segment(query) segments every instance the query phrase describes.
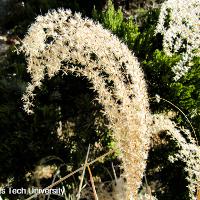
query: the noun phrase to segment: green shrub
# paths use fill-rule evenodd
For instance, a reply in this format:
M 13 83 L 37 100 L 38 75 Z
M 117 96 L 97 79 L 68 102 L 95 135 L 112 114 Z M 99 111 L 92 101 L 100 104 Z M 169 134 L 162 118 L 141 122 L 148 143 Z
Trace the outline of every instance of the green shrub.
M 108 8 L 104 11 L 102 12 L 98 12 L 95 8 L 93 11 L 93 18 L 103 24 L 104 27 L 110 30 L 125 42 L 130 48 L 130 49 L 133 48 L 134 44 L 136 39 L 139 34 L 139 30 L 137 25 L 134 23 L 133 18 L 134 17 L 130 17 L 127 19 L 124 18 L 123 13 L 121 9 L 119 9 L 116 11 L 113 4 L 112 5 L 112 1 L 109 0 L 108 4 Z

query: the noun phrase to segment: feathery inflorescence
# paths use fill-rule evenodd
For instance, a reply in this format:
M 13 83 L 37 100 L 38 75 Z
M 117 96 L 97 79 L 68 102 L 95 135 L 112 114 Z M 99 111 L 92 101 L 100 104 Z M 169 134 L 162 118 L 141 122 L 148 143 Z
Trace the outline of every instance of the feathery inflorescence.
M 60 71 L 67 75 L 68 74 L 85 77 L 92 83 L 94 89 L 98 94 L 97 100 L 103 107 L 103 111 L 109 121 L 109 127 L 112 131 L 117 146 L 121 151 L 121 157 L 123 162 L 124 174 L 127 181 L 127 196 L 123 199 L 130 199 L 131 196 L 136 196 L 145 169 L 149 142 L 149 135 L 148 126 L 150 118 L 148 107 L 148 98 L 143 73 L 136 58 L 122 42 L 99 24 L 87 19 L 83 19 L 79 13 L 72 14 L 70 10 L 49 11 L 45 16 L 38 16 L 29 29 L 27 36 L 24 38 L 21 50 L 27 57 L 28 71 L 31 75 L 32 81 L 27 87 L 26 92 L 23 96 L 24 108 L 28 114 L 33 112 L 34 91 L 36 87 L 40 88 L 43 80 L 46 74 L 50 78 L 56 75 Z

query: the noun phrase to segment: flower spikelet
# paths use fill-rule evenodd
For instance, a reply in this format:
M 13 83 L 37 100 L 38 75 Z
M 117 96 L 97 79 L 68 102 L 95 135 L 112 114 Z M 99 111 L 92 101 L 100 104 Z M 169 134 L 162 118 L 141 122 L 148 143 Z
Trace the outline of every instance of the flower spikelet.
M 149 121 L 148 98 L 143 73 L 136 58 L 122 42 L 99 24 L 92 21 L 86 18 L 84 20 L 79 13 L 72 14 L 70 10 L 49 11 L 45 16 L 38 16 L 34 24 L 32 24 L 26 37 L 24 38 L 21 50 L 27 56 L 28 70 L 32 77 L 32 81 L 23 97 L 24 107 L 28 113 L 32 112 L 34 96 L 34 87 L 41 87 L 41 82 L 47 74 L 51 78 L 61 71 L 65 74 L 72 74 L 76 76 L 86 77 L 92 84 L 98 95 L 97 99 L 103 107 L 103 111 L 109 120 L 109 127 L 113 133 L 113 138 L 116 140 L 117 146 L 121 151 L 121 155 L 123 163 L 124 175 L 127 181 L 127 196 L 123 199 L 130 199 L 131 195 L 135 196 L 140 185 L 145 168 L 149 143 L 149 133 L 147 128 Z

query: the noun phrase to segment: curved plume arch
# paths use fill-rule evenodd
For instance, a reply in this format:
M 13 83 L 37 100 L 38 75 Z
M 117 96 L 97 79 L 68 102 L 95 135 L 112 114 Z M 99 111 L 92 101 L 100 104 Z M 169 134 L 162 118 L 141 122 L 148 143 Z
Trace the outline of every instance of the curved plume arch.
M 104 109 L 103 111 L 109 120 L 109 127 L 113 133 L 113 138 L 116 140 L 117 146 L 121 151 L 121 155 L 123 162 L 124 174 L 127 181 L 127 198 L 129 200 L 131 193 L 135 196 L 140 185 L 146 163 L 149 140 L 149 133 L 147 128 L 149 119 L 148 100 L 143 73 L 136 58 L 120 40 L 99 24 L 95 23 L 91 20 L 82 18 L 80 14 L 76 13 L 73 15 L 70 10 L 49 11 L 45 16 L 38 16 L 34 24 L 31 25 L 27 35 L 24 39 L 21 51 L 26 54 L 28 66 L 27 70 L 31 74 L 32 82 L 28 85 L 25 93 L 23 97 L 24 104 L 24 108 L 28 113 L 32 112 L 34 96 L 34 89 L 41 86 L 41 82 L 46 74 L 51 78 L 60 71 L 77 76 L 84 76 L 93 84 L 93 88 L 98 94 L 97 99 Z

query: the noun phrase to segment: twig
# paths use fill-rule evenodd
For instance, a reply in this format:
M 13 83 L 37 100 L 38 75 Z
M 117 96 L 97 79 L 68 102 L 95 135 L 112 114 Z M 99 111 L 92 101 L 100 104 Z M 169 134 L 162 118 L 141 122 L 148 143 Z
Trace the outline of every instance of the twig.
M 144 177 L 146 186 L 146 190 L 147 194 L 151 195 L 150 196 L 150 200 L 152 199 L 152 193 L 151 188 L 148 183 L 147 180 L 146 174 L 144 174 Z
M 197 144 L 199 145 L 196 133 L 192 124 L 184 112 L 177 106 L 168 100 L 165 99 L 160 97 L 160 95 L 158 98 L 168 103 L 173 106 L 181 112 L 186 119 L 190 125 L 192 129 L 193 133 L 195 139 Z M 151 99 L 155 99 L 158 97 L 151 97 L 153 98 L 149 98 Z
M 81 199 L 80 198 L 81 191 L 82 189 L 83 181 L 85 174 L 85 170 L 87 166 L 89 153 L 90 149 L 90 144 L 89 144 L 86 157 L 84 167 L 83 165 L 83 170 L 80 182 L 79 187 L 79 188 L 77 196 L 77 200 Z
M 115 180 L 115 181 L 117 185 L 117 178 L 115 170 L 113 163 L 112 161 L 112 168 Z
M 89 172 L 90 178 L 91 183 L 94 196 L 94 199 L 97 200 L 98 200 L 98 198 L 95 187 L 93 178 L 92 173 L 89 166 L 87 166 Z
M 61 178 L 57 181 L 45 188 L 43 189 L 50 189 L 54 187 L 62 182 L 73 175 L 82 170 L 83 170 L 84 166 L 81 167 L 71 173 L 67 175 L 62 178 Z M 115 152 L 116 149 L 113 149 L 99 157 L 88 163 L 87 164 L 86 166 L 89 166 L 93 164 L 99 160 L 102 159 L 110 154 Z M 36 194 L 33 195 L 26 199 L 24 200 L 30 200 L 38 196 L 37 192 Z
M 59 170 L 57 170 L 53 178 L 52 183 L 53 184 L 54 183 L 57 176 L 59 172 Z M 50 195 L 52 194 L 49 193 L 47 200 L 51 199 L 50 198 Z

